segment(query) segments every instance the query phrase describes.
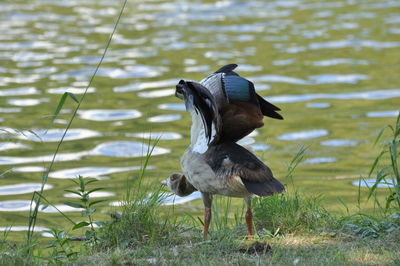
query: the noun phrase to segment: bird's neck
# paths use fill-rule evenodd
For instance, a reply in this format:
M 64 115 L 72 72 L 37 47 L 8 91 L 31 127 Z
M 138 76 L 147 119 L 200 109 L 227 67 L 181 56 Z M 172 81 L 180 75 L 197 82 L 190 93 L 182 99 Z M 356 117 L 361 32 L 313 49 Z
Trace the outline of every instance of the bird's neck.
M 205 136 L 205 130 L 203 122 L 199 113 L 196 113 L 195 109 L 191 109 L 190 112 L 192 117 L 191 136 L 191 144 L 190 144 L 192 151 L 194 151 L 200 153 L 204 153 L 208 148 L 208 144 L 207 140 Z

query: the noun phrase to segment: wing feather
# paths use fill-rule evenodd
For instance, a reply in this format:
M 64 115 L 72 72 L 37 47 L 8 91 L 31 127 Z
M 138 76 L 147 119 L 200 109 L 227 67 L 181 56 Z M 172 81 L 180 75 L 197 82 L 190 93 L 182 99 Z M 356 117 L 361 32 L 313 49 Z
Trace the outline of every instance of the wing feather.
M 259 196 L 266 196 L 278 193 L 282 193 L 285 189 L 283 185 L 278 180 L 274 178 L 273 174 L 269 167 L 267 166 L 252 153 L 236 143 L 225 143 L 214 146 L 207 151 L 205 155 L 206 161 L 217 175 L 218 176 L 228 178 L 235 176 L 239 176 L 248 191 Z
M 196 112 L 200 114 L 204 127 L 206 139 L 210 142 L 213 137 L 214 137 L 214 141 L 218 141 L 221 125 L 221 121 L 217 106 L 214 99 L 213 95 L 203 86 L 197 82 L 180 80 L 176 87 L 176 94 L 183 93 L 185 104 L 187 110 L 194 108 Z M 212 137 L 213 129 L 213 124 L 216 132 L 215 136 Z

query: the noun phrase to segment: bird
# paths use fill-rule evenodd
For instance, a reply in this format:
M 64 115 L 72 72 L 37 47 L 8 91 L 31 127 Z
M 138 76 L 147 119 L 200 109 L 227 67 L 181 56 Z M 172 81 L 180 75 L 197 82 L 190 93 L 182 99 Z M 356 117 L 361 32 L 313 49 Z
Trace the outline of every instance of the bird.
M 263 117 L 265 116 L 276 119 L 283 120 L 283 117 L 276 111 L 280 111 L 280 108 L 272 104 L 256 93 L 254 84 L 250 81 L 238 75 L 234 70 L 239 65 L 235 64 L 229 64 L 224 66 L 200 81 L 200 84 L 210 91 L 214 98 L 222 121 L 222 139 L 226 141 L 237 141 L 249 134 L 255 129 L 264 126 Z
M 254 195 L 263 197 L 283 192 L 285 188 L 273 175 L 272 171 L 252 153 L 235 142 L 261 125 L 251 122 L 246 123 L 246 117 L 251 117 L 253 113 L 257 113 L 257 105 L 261 113 L 280 119 L 280 115 L 276 113 L 277 107 L 265 101 L 258 100 L 259 96 L 255 93 L 254 86 L 249 83 L 246 87 L 244 81 L 232 80 L 225 76 L 238 75 L 232 71 L 237 65 L 232 64 L 219 69 L 214 74 L 222 73 L 221 77 L 222 84 L 220 89 L 210 86 L 211 79 L 218 80 L 212 75 L 200 82 L 180 80 L 176 87 L 176 96 L 184 101 L 186 109 L 192 116 L 190 144 L 181 158 L 181 168 L 183 173 L 175 173 L 162 182 L 173 192 L 178 195 L 187 195 L 196 190 L 201 192 L 204 208 L 204 224 L 203 237 L 207 239 L 211 218 L 211 212 L 213 196 L 217 194 L 232 197 L 244 198 L 247 209 L 245 216 L 247 227 L 247 237 L 250 241 L 253 236 L 251 199 Z M 235 124 L 235 119 L 229 117 L 229 108 L 236 108 L 237 112 L 230 112 L 240 123 Z M 236 97 L 231 95 L 244 95 L 241 90 L 247 90 L 247 98 L 240 96 Z M 253 109 L 249 111 L 244 107 L 253 105 Z M 228 131 L 234 130 L 240 133 L 234 134 Z M 262 116 L 256 119 L 262 120 Z M 242 130 L 243 125 L 246 129 Z

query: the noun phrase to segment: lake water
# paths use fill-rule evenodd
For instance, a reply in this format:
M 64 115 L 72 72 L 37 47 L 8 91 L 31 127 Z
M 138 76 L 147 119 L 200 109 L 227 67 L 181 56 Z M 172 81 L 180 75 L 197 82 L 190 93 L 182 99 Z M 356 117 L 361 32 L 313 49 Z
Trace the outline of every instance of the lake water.
M 146 177 L 146 183 L 156 183 L 179 170 L 179 159 L 189 142 L 190 118 L 180 100 L 174 97 L 174 85 L 181 79 L 200 80 L 224 64 L 237 62 L 239 74 L 253 81 L 259 94 L 280 107 L 285 121 L 266 119 L 264 127 L 242 142 L 272 168 L 276 177 L 287 185 L 292 181 L 284 179 L 287 166 L 301 146 L 308 146 L 305 161 L 296 170 L 293 182 L 298 190 L 315 195 L 323 194 L 327 208 L 337 211 L 342 207 L 338 197 L 352 208 L 356 204 L 358 177 L 366 174 L 380 148 L 372 145 L 381 127 L 394 122 L 400 106 L 400 2 L 371 0 L 308 1 L 304 0 L 274 1 L 129 1 L 105 59 L 63 143 L 45 190 L 45 196 L 58 207 L 72 196 L 63 190 L 75 188 L 69 178 L 79 175 L 98 178 L 98 185 L 105 188 L 104 192 L 94 196 L 110 200 L 102 206 L 104 211 L 124 197 L 127 180 L 137 176 L 150 137 L 160 139 L 154 151 Z M 0 228 L 13 224 L 18 232 L 25 229 L 32 191 L 38 189 L 42 174 L 49 166 L 54 151 L 76 104 L 69 98 L 53 126 L 50 118 L 65 90 L 81 96 L 102 54 L 121 7 L 122 1 L 21 0 L 2 2 L 0 13 Z M 56 227 L 67 223 L 52 208 L 40 213 L 39 228 Z M 180 203 L 179 207 L 194 213 L 201 213 L 202 205 L 196 194 L 189 199 L 167 198 L 165 204 Z M 79 213 L 64 205 L 64 210 L 77 217 Z

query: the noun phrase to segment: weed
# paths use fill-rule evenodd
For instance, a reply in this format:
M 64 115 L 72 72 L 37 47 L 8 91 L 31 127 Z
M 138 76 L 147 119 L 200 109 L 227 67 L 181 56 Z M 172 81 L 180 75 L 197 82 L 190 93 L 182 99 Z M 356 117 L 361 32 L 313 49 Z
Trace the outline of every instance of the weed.
M 377 217 L 372 216 L 363 214 L 356 214 L 358 215 L 353 215 L 342 218 L 340 222 L 341 226 L 340 230 L 343 232 L 350 233 L 359 237 L 364 238 L 376 238 L 381 235 L 390 233 L 400 230 L 400 215 L 394 214 L 388 216 L 381 219 Z
M 304 198 L 297 192 L 276 195 L 266 198 L 258 198 L 254 199 L 255 224 L 264 231 L 274 235 L 278 233 L 291 233 L 295 232 L 316 230 L 328 226 L 332 219 L 331 215 L 322 207 L 319 197 L 312 197 Z
M 122 213 L 117 221 L 114 221 L 107 224 L 99 231 L 100 247 L 114 247 L 118 246 L 122 248 L 140 245 L 144 243 L 153 243 L 169 239 L 169 236 L 176 231 L 177 226 L 171 217 L 161 215 L 160 206 L 165 194 L 161 191 L 162 187 L 157 183 L 157 185 L 153 184 L 148 187 L 144 186 L 143 181 L 148 163 L 155 146 L 158 141 L 158 140 L 152 145 L 149 143 L 147 152 L 140 171 L 137 177 L 131 181 L 127 181 L 127 189 L 125 198 L 122 203 Z M 152 191 L 150 194 L 148 191 Z
M 97 221 L 93 221 L 93 215 L 96 211 L 94 206 L 105 201 L 106 200 L 100 200 L 90 201 L 90 195 L 95 192 L 104 189 L 99 187 L 88 190 L 87 186 L 90 184 L 99 181 L 96 179 L 85 179 L 79 175 L 76 180 L 72 180 L 75 184 L 79 186 L 79 189 L 75 190 L 66 190 L 64 191 L 69 192 L 79 196 L 80 203 L 70 202 L 64 202 L 65 205 L 78 209 L 82 209 L 81 213 L 81 217 L 88 217 L 88 221 L 82 221 L 74 225 L 72 229 L 73 230 L 81 228 L 85 226 L 89 226 L 91 230 L 87 230 L 85 235 L 86 237 L 86 241 L 91 242 L 96 242 L 97 240 L 95 226 L 103 226 L 105 222 Z
M 400 159 L 399 161 L 400 153 L 400 112 L 394 125 L 387 125 L 381 130 L 376 139 L 375 144 L 380 140 L 385 130 L 388 129 L 392 132 L 392 136 L 390 140 L 385 142 L 380 153 L 376 158 L 370 170 L 368 177 L 370 177 L 377 170 L 375 182 L 373 186 L 369 187 L 369 193 L 368 198 L 371 198 L 374 194 L 375 202 L 380 205 L 377 199 L 376 194 L 376 190 L 379 184 L 388 184 L 388 195 L 386 198 L 385 209 L 389 209 L 393 204 L 399 213 L 400 211 L 400 173 L 399 169 Z M 390 163 L 382 163 L 385 165 L 379 169 L 378 167 L 383 160 L 388 158 Z
M 254 198 L 253 200 L 255 223 L 265 234 L 272 236 L 283 233 L 289 233 L 297 231 L 314 230 L 328 225 L 332 219 L 331 215 L 322 207 L 320 196 L 310 197 L 302 197 L 297 190 L 294 189 L 293 173 L 304 157 L 307 147 L 301 147 L 289 164 L 287 168 L 287 172 L 285 180 L 290 180 L 292 186 L 294 190 L 283 194 L 275 195 L 265 198 Z
M 52 250 L 50 256 L 48 260 L 50 264 L 59 264 L 67 261 L 71 261 L 76 260 L 78 252 L 73 251 L 71 246 L 70 243 L 71 240 L 64 231 L 53 229 L 45 232 L 49 233 L 54 239 L 44 248 L 51 248 Z

